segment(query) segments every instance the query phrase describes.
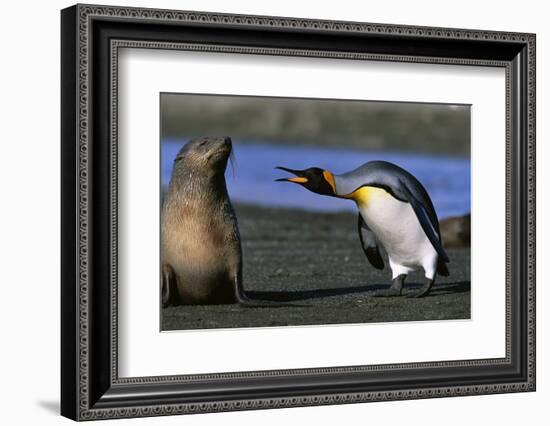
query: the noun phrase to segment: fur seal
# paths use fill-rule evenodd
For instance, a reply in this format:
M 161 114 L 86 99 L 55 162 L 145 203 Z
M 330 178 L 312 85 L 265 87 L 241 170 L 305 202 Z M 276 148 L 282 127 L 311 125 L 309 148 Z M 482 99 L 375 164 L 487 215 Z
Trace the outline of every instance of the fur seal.
M 251 300 L 244 292 L 242 281 L 242 252 L 237 219 L 230 201 L 224 176 L 228 159 L 232 151 L 232 143 L 230 137 L 200 137 L 190 141 L 181 148 L 174 161 L 173 170 L 164 202 L 161 219 L 161 297 L 163 306 L 186 304 L 216 304 L 237 303 L 254 306 L 279 305 L 278 302 L 263 300 Z
M 469 247 L 471 240 L 471 216 L 468 212 L 468 214 L 461 216 L 450 217 L 440 221 L 440 225 L 441 235 L 443 242 L 446 247 Z

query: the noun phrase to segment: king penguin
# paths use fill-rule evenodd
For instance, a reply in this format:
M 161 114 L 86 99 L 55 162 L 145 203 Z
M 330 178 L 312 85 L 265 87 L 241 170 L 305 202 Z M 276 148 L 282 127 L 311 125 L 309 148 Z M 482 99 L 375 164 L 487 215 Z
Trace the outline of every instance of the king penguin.
M 363 250 L 370 263 L 377 269 L 384 269 L 384 261 L 381 255 L 380 247 L 385 248 L 392 273 L 392 283 L 390 287 L 376 292 L 374 296 L 398 296 L 403 294 L 403 284 L 408 273 L 423 268 L 427 281 L 419 291 L 409 294 L 410 297 L 423 297 L 428 295 L 435 282 L 436 275 L 448 276 L 449 272 L 446 265 L 449 259 L 442 245 L 437 216 L 431 200 L 426 190 L 413 175 L 397 165 L 384 161 L 371 161 L 349 172 L 337 175 L 329 171 L 315 167 L 302 170 L 295 170 L 284 167 L 276 168 L 296 175 L 296 177 L 277 179 L 298 184 L 313 192 L 323 195 L 352 200 L 356 203 L 358 210 L 358 231 Z

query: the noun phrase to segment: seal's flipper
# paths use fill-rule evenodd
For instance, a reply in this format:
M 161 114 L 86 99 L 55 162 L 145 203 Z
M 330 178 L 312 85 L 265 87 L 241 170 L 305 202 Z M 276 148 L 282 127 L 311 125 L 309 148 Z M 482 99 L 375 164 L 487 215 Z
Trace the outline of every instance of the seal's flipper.
M 438 225 L 433 223 L 425 207 L 412 193 L 405 184 L 401 182 L 400 188 L 403 194 L 411 205 L 418 219 L 423 230 L 441 259 L 445 262 L 449 262 L 449 259 L 441 244 L 439 234 L 436 227 Z
M 365 222 L 360 213 L 358 215 L 358 231 L 362 247 L 365 254 L 371 265 L 380 270 L 384 269 L 384 262 L 379 249 L 378 242 L 375 235 Z
M 242 283 L 242 278 L 240 273 L 235 275 L 234 284 L 235 299 L 238 304 L 245 307 L 304 307 L 309 305 L 303 305 L 287 302 L 277 301 L 273 300 L 257 299 L 252 299 L 247 296 L 244 290 Z
M 162 307 L 164 308 L 172 304 L 176 304 L 175 300 L 178 296 L 177 289 L 176 276 L 174 272 L 172 267 L 168 264 L 162 264 L 161 289 L 161 297 Z
M 251 299 L 244 295 L 237 299 L 238 304 L 245 307 L 304 307 L 309 306 L 304 304 L 298 304 L 287 302 L 276 301 L 272 300 L 258 299 Z

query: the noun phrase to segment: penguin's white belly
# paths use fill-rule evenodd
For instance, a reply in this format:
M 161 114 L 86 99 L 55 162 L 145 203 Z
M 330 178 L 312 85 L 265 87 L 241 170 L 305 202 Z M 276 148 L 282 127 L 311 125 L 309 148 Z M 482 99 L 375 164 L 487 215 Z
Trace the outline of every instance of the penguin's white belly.
M 368 226 L 375 234 L 378 240 L 384 247 L 389 256 L 392 269 L 396 266 L 400 266 L 403 271 L 416 269 L 420 266 L 431 269 L 437 258 L 436 252 L 421 226 L 412 207 L 409 203 L 399 201 L 383 189 L 368 187 L 364 187 L 357 191 L 354 198 L 362 216 Z

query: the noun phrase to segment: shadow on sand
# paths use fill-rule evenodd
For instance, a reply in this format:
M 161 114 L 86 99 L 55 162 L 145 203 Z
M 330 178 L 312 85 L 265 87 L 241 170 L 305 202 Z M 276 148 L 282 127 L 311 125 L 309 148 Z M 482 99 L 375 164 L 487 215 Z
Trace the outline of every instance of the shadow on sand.
M 368 296 L 373 292 L 381 289 L 388 288 L 389 285 L 384 285 L 374 284 L 376 285 L 345 287 L 311 290 L 289 291 L 248 291 L 247 293 L 251 298 L 269 300 L 289 302 L 294 301 L 301 301 L 326 298 L 330 297 L 356 294 L 363 293 Z M 430 293 L 427 297 L 449 294 L 470 292 L 470 281 L 461 282 L 442 284 L 436 284 Z M 409 290 L 415 291 L 421 288 L 423 284 L 405 284 L 405 296 Z

